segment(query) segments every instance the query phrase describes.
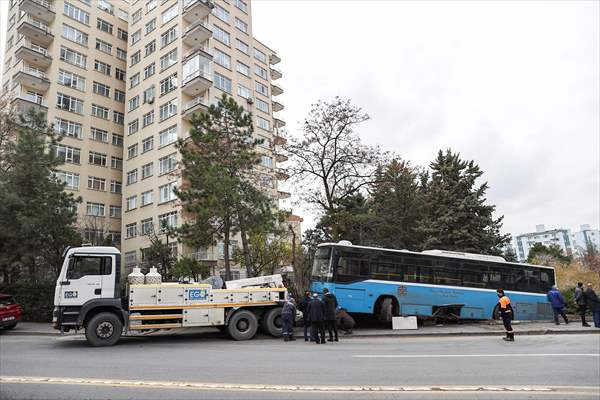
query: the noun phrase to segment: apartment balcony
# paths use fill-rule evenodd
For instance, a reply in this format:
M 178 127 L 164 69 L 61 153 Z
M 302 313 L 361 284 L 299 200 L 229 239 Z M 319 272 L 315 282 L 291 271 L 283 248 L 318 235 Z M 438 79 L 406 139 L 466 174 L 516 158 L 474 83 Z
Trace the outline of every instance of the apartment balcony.
M 189 26 L 186 30 L 183 36 L 183 42 L 189 46 L 197 46 L 203 43 L 207 40 L 212 36 L 212 31 L 207 27 L 203 21 L 197 21 Z
M 35 89 L 38 91 L 45 92 L 49 89 L 50 82 L 45 73 L 28 67 L 22 64 L 17 71 L 13 76 L 13 81 L 18 84 Z
M 196 55 L 198 55 L 207 59 L 211 60 L 213 57 L 207 45 L 205 44 L 201 44 L 194 47 L 188 51 L 184 53 L 183 58 L 183 62 L 184 62 L 188 59 Z
M 183 5 L 183 19 L 190 23 L 203 19 L 210 14 L 214 6 L 213 2 L 209 0 L 184 0 Z
M 19 5 L 19 8 L 21 11 L 31 15 L 38 19 L 43 21 L 47 23 L 51 23 L 55 17 L 55 13 L 53 5 L 49 1 L 43 0 L 22 0 Z
M 291 193 L 282 191 L 278 191 L 278 199 L 280 200 L 287 199 L 291 197 Z
M 190 96 L 196 97 L 205 91 L 212 86 L 212 79 L 209 68 L 201 68 L 184 76 L 182 88 L 182 92 Z
M 284 170 L 280 168 L 275 168 L 274 171 L 277 179 L 280 180 L 285 180 L 289 179 L 289 174 Z
M 182 108 L 182 118 L 188 121 L 190 121 L 193 115 L 197 113 L 204 112 L 208 109 L 208 104 L 204 96 L 198 96 L 191 101 L 184 104 Z
M 272 80 L 276 80 L 282 78 L 282 73 L 278 70 L 271 68 L 270 71 L 271 76 Z
M 274 155 L 275 159 L 278 163 L 282 163 L 288 161 L 288 157 L 286 155 L 278 153 L 275 153 Z M 283 138 L 284 140 L 286 139 L 284 138 Z
M 23 114 L 27 113 L 29 109 L 34 109 L 38 111 L 44 112 L 48 112 L 48 106 L 46 101 L 47 100 L 39 96 L 36 96 L 31 94 L 26 91 L 17 91 L 16 96 L 10 101 L 14 106 L 19 114 Z
M 271 65 L 274 65 L 279 63 L 280 61 L 281 63 L 281 58 L 275 54 L 271 54 L 269 58 L 269 61 Z
M 24 17 L 20 23 L 17 29 L 18 34 L 24 35 L 26 37 L 45 46 L 47 46 L 53 41 L 54 37 L 49 27 L 32 18 L 28 17 Z
M 271 85 L 271 92 L 273 96 L 277 96 L 282 94 L 283 93 L 283 89 L 275 85 Z
M 274 125 L 276 129 L 276 135 L 278 130 L 280 128 L 286 127 L 284 126 L 286 125 L 285 121 L 282 120 L 277 118 L 274 118 L 273 121 L 274 121 Z
M 276 146 L 281 146 L 286 144 L 287 143 L 287 139 L 283 136 L 279 135 L 281 134 L 274 133 L 273 140 L 273 144 Z
M 39 67 L 45 69 L 51 65 L 52 58 L 46 50 L 34 45 L 29 41 L 23 38 L 17 42 L 17 49 L 15 52 L 15 56 L 17 60 L 23 60 L 27 63 L 31 65 Z
M 278 112 L 283 110 L 284 108 L 284 107 L 281 103 L 274 101 L 272 103 L 272 108 L 274 112 Z

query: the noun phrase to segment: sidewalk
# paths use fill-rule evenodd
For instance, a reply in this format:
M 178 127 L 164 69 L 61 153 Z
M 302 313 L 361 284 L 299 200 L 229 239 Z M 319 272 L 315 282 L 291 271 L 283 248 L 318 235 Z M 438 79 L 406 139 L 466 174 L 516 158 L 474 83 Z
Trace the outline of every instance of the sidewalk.
M 353 335 L 344 335 L 340 332 L 341 336 L 347 338 L 401 337 L 470 336 L 501 335 L 505 332 L 502 324 L 489 321 L 467 322 L 459 324 L 454 323 L 441 326 L 421 326 L 416 330 L 396 330 L 370 327 L 353 329 Z M 567 325 L 563 324 L 557 326 L 552 321 L 544 322 L 514 321 L 513 327 L 517 335 L 569 334 L 600 334 L 600 329 L 592 327 L 582 327 L 580 323 L 574 322 Z M 12 331 L 0 330 L 0 337 L 7 335 L 31 335 L 54 336 L 60 335 L 59 331 L 53 329 L 51 323 L 41 323 L 21 322 Z M 157 335 L 163 334 L 167 335 L 218 332 L 213 328 L 185 328 L 178 330 L 156 332 Z M 302 327 L 295 328 L 295 337 L 303 338 Z

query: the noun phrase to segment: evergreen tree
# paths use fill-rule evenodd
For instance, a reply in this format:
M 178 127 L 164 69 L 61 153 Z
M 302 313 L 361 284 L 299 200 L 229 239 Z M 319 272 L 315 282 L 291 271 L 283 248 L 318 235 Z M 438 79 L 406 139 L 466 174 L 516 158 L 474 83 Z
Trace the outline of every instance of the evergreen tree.
M 424 205 L 425 217 L 418 226 L 418 233 L 423 236 L 423 249 L 439 249 L 488 254 L 500 255 L 503 247 L 509 240 L 509 235 L 504 235 L 500 233 L 503 217 L 494 219 L 492 214 L 495 209 L 494 205 L 486 204 L 485 193 L 489 186 L 485 182 L 477 187 L 477 181 L 483 173 L 474 161 L 462 161 L 459 153 L 453 153 L 449 149 L 444 153 L 440 150 L 435 161 L 430 164 L 431 174 L 424 187 Z
M 230 240 L 242 228 L 246 229 L 247 213 L 257 202 L 257 192 L 249 189 L 247 182 L 251 180 L 253 170 L 260 159 L 255 147 L 263 141 L 253 137 L 252 115 L 237 104 L 233 98 L 223 95 L 216 105 L 211 105 L 205 113 L 196 114 L 193 118 L 189 139 L 178 141 L 178 147 L 182 156 L 182 168 L 183 184 L 176 192 L 182 203 L 184 215 L 189 216 L 177 231 L 183 242 L 194 247 L 213 245 L 216 239 L 223 239 L 226 279 L 231 279 Z
M 29 279 L 54 278 L 60 269 L 63 249 L 68 245 L 76 245 L 82 242 L 75 228 L 77 199 L 71 194 L 64 191 L 64 183 L 60 182 L 54 177 L 53 172 L 63 161 L 56 156 L 54 147 L 60 140 L 52 128 L 47 125 L 44 114 L 30 110 L 27 114 L 19 116 L 16 124 L 3 123 L 2 127 L 9 127 L 16 132 L 4 132 L 1 136 L 14 138 L 3 144 L 2 165 L 0 176 L 0 262 L 6 280 L 10 281 L 14 272 L 27 275 Z M 4 114 L 1 118 L 14 118 Z
M 546 246 L 541 243 L 534 243 L 530 249 L 528 253 L 527 262 L 535 264 L 537 263 L 545 265 L 552 263 L 569 264 L 572 260 L 572 258 L 564 253 L 561 247 L 555 244 L 551 244 L 550 246 Z

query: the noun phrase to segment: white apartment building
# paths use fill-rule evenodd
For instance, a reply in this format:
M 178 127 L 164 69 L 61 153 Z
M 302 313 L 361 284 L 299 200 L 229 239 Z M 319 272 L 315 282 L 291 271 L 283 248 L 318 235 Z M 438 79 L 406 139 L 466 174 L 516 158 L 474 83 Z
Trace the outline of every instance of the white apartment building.
M 570 230 L 565 228 L 547 230 L 544 225 L 536 225 L 536 232 L 526 233 L 513 237 L 513 241 L 512 245 L 516 252 L 519 262 L 525 262 L 531 248 L 536 243 L 540 243 L 546 246 L 555 245 L 559 246 L 566 255 L 577 255 L 586 249 L 587 243 L 591 242 L 600 250 L 600 238 L 599 231 L 590 228 L 590 225 L 580 225 L 580 231 L 572 234 Z

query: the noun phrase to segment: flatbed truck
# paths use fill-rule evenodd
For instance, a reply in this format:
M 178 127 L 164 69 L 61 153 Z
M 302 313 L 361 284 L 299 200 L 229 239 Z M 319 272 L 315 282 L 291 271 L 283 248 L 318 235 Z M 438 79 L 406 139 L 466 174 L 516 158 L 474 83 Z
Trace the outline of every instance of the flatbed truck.
M 116 344 L 122 336 L 146 334 L 157 330 L 193 327 L 216 327 L 225 332 L 234 340 L 249 340 L 255 336 L 259 328 L 276 338 L 282 335 L 281 313 L 283 304 L 288 295 L 285 287 L 245 287 L 233 289 L 214 289 L 210 284 L 196 283 L 189 284 L 171 283 L 149 284 L 127 284 L 124 292 L 121 283 L 121 255 L 119 249 L 112 247 L 90 247 L 71 248 L 66 251 L 55 289 L 53 317 L 53 327 L 62 332 L 84 329 L 87 342 L 93 346 L 108 346 Z

